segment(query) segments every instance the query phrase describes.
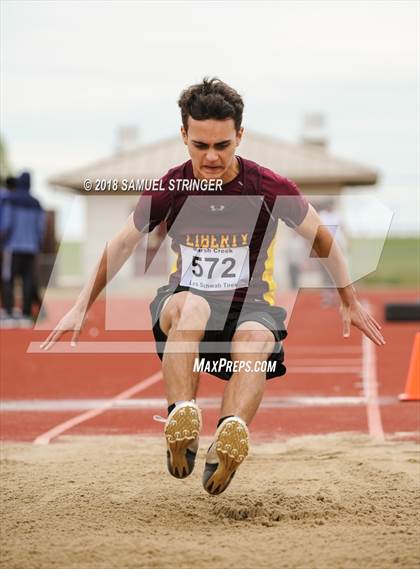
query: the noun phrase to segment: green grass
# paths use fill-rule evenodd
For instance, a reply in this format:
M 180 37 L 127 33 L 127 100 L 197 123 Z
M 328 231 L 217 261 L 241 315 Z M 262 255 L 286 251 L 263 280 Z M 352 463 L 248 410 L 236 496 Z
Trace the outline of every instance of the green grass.
M 419 240 L 412 238 L 391 238 L 385 242 L 377 269 L 368 276 L 360 280 L 359 284 L 370 286 L 410 286 L 414 287 L 419 285 L 420 269 L 420 247 Z M 67 276 L 82 275 L 82 242 L 65 242 L 60 245 L 60 273 Z M 374 239 L 351 239 L 351 257 L 359 261 L 364 258 L 375 258 L 381 250 L 381 241 Z
M 59 249 L 59 260 L 60 274 L 67 276 L 77 276 L 82 275 L 82 242 L 61 242 Z
M 379 262 L 377 269 L 372 273 L 360 280 L 359 283 L 368 286 L 419 286 L 420 268 L 420 244 L 418 239 L 414 238 L 391 238 L 386 240 Z M 381 240 L 353 239 L 351 243 L 351 254 L 353 258 L 358 255 L 366 254 L 366 251 L 379 251 L 381 247 Z

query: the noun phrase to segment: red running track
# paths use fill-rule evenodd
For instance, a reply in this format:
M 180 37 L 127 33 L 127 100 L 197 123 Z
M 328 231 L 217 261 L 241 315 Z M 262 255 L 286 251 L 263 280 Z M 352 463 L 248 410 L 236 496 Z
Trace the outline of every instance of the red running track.
M 287 375 L 268 382 L 263 404 L 252 425 L 254 437 L 266 438 L 345 431 L 369 433 L 379 438 L 386 436 L 418 438 L 420 422 L 420 404 L 411 402 L 401 403 L 396 396 L 404 389 L 414 335 L 418 328 L 417 323 L 385 323 L 382 318 L 384 303 L 388 301 L 414 300 L 415 293 L 378 292 L 361 294 L 371 305 L 377 318 L 383 326 L 387 344 L 380 349 L 367 342 L 363 344 L 360 332 L 353 330 L 349 341 L 342 338 L 339 313 L 335 308 L 321 309 L 319 295 L 314 292 L 300 293 L 289 324 L 289 336 L 285 343 Z M 79 348 L 61 353 L 37 352 L 37 346 L 47 336 L 43 330 L 2 330 L 0 334 L 1 368 L 1 400 L 0 427 L 2 440 L 33 441 L 57 426 L 70 421 L 62 432 L 67 435 L 126 434 L 148 435 L 162 433 L 162 425 L 153 421 L 153 414 L 165 414 L 163 384 L 155 375 L 160 369 L 160 361 L 153 353 L 82 353 Z M 82 343 L 109 342 L 112 350 L 113 341 L 126 346 L 128 342 L 152 341 L 151 332 L 104 331 L 104 304 L 98 303 L 92 311 L 81 339 Z M 218 406 L 224 382 L 203 373 L 199 394 L 203 409 L 205 436 L 213 433 L 218 417 Z M 136 310 L 144 320 L 144 327 L 151 329 L 146 301 L 121 301 L 124 310 Z M 49 306 L 51 324 L 66 308 L 59 303 Z M 124 392 L 137 384 L 143 389 L 125 397 Z M 111 400 L 122 393 L 124 398 L 111 406 Z M 151 376 L 155 377 L 148 387 L 141 383 Z M 54 441 L 54 435 L 48 436 L 42 442 Z M 27 352 L 29 346 L 36 351 Z

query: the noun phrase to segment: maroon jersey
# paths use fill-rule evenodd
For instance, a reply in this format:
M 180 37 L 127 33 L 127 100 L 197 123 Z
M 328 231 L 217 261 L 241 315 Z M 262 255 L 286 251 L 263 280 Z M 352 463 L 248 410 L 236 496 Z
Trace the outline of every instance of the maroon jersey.
M 199 191 L 195 192 L 170 190 L 176 186 L 171 180 L 195 180 L 191 160 L 170 170 L 161 180 L 163 191 L 141 196 L 134 212 L 134 224 L 140 232 L 149 232 L 164 220 L 168 234 L 172 239 L 172 249 L 177 254 L 176 267 L 170 276 L 169 284 L 175 288 L 179 285 L 188 287 L 210 297 L 241 302 L 263 300 L 274 304 L 273 257 L 274 241 L 279 218 L 292 228 L 300 225 L 307 213 L 308 203 L 293 182 L 251 161 L 238 157 L 240 172 L 233 180 L 223 185 L 220 191 L 207 192 Z

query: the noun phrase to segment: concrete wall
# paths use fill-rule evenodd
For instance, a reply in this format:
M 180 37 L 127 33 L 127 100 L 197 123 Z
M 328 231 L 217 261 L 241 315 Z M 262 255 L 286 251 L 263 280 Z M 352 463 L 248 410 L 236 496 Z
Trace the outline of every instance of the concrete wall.
M 90 275 L 103 251 L 106 244 L 114 235 L 120 231 L 130 213 L 133 209 L 137 201 L 137 198 L 110 196 L 97 196 L 93 195 L 86 198 L 86 239 L 83 246 L 83 276 L 85 280 Z M 133 273 L 133 263 L 131 258 L 121 270 L 119 274 L 119 279 L 129 279 Z

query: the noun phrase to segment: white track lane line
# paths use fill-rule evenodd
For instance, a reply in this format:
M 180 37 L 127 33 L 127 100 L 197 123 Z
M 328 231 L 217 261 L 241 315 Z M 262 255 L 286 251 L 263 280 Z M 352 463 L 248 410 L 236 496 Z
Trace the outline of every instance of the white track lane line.
M 100 408 L 106 403 L 110 403 L 111 399 L 63 399 L 59 400 L 3 401 L 0 405 L 0 412 L 5 413 L 28 412 L 56 412 L 71 411 L 78 412 Z M 260 408 L 277 408 L 303 406 L 334 406 L 365 405 L 367 401 L 361 396 L 330 396 L 316 395 L 308 396 L 296 395 L 294 396 L 268 396 L 263 399 Z M 112 408 L 122 410 L 166 410 L 167 402 L 165 398 L 130 398 L 124 400 L 112 401 Z M 197 402 L 202 409 L 220 409 L 220 397 L 200 397 Z M 386 404 L 395 403 L 395 397 L 380 400 Z
M 385 440 L 378 398 L 377 365 L 376 360 L 376 348 L 374 343 L 362 333 L 362 352 L 363 356 L 362 361 L 362 373 L 364 397 L 366 402 L 368 428 L 370 436 L 379 440 Z M 372 309 L 367 301 L 363 301 L 363 305 L 368 310 Z
M 141 341 L 143 342 L 101 341 L 91 341 L 87 342 L 79 341 L 76 347 L 72 347 L 70 342 L 57 342 L 48 350 L 41 349 L 41 342 L 37 342 L 31 341 L 26 352 L 31 353 L 43 354 L 54 353 L 70 353 L 74 354 L 81 353 L 156 353 L 156 346 L 155 342 Z M 352 354 L 361 355 L 361 350 L 359 346 L 331 346 L 333 347 L 306 345 L 298 346 L 292 345 L 289 347 L 287 339 L 284 345 L 286 354 L 297 354 L 301 355 L 310 354 L 311 356 L 322 355 L 331 356 L 332 354 L 343 355 L 350 355 Z M 207 342 L 202 344 L 202 351 L 215 352 L 221 353 L 227 346 Z M 173 352 L 181 352 L 188 349 L 195 350 L 195 343 L 184 342 L 182 346 L 174 345 Z
M 50 441 L 70 429 L 84 422 L 97 416 L 114 407 L 115 402 L 130 398 L 133 395 L 143 391 L 160 381 L 162 378 L 162 372 L 159 371 L 117 395 L 96 408 L 85 412 L 74 417 L 64 422 L 59 424 L 46 432 L 38 436 L 32 443 L 36 445 L 48 445 Z
M 361 348 L 358 346 L 350 346 L 346 345 L 340 346 L 316 346 L 310 345 L 294 346 L 296 345 L 289 346 L 286 339 L 284 346 L 288 354 L 309 354 L 309 352 L 312 356 L 321 355 L 325 355 L 330 356 L 331 354 L 338 355 L 352 354 L 356 354 L 361 355 Z
M 286 361 L 287 373 L 290 374 L 339 374 L 337 373 L 346 374 L 360 374 L 361 369 L 360 365 L 358 366 L 312 366 L 308 367 L 300 366 L 288 366 Z
M 47 445 L 50 441 L 66 431 L 114 407 L 116 402 L 128 399 L 133 395 L 142 391 L 153 385 L 162 379 L 162 372 L 158 372 L 103 403 L 98 407 L 85 412 L 62 423 L 40 435 L 34 441 L 35 445 Z M 362 347 L 362 357 L 363 382 L 368 412 L 369 433 L 378 438 L 384 438 L 377 399 L 376 368 L 373 360 L 373 374 L 372 373 L 372 351 L 373 344 L 367 347 L 363 340 Z M 347 365 L 341 366 L 315 366 L 308 367 L 288 367 L 288 373 L 358 373 L 360 368 Z M 360 353 L 360 349 L 356 347 L 337 347 L 333 349 L 336 353 L 345 352 Z M 39 352 L 39 344 L 34 342 L 30 344 L 29 352 Z M 323 348 L 312 347 L 313 352 L 325 353 Z M 294 348 L 294 351 L 298 352 L 312 351 L 306 348 Z M 345 364 L 356 363 L 357 361 L 344 360 Z M 376 395 L 376 412 L 374 403 Z M 336 359 L 333 363 L 340 363 Z M 373 390 L 376 384 L 376 391 Z

